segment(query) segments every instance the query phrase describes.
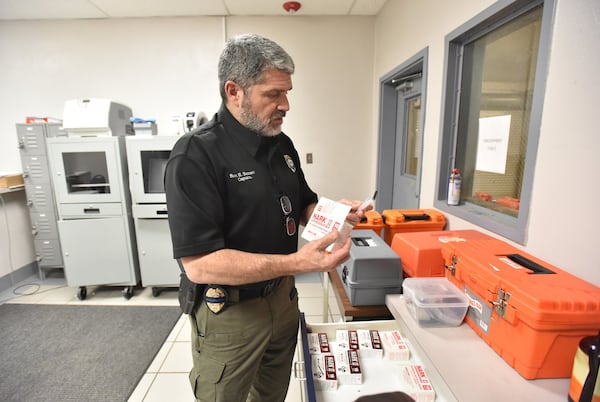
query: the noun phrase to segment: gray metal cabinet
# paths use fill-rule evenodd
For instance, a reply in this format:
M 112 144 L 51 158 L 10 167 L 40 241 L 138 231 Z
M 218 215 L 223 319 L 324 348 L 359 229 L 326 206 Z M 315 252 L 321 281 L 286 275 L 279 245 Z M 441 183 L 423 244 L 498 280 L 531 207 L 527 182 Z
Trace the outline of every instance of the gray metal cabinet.
M 40 279 L 45 279 L 44 269 L 64 268 L 60 240 L 57 225 L 57 209 L 53 195 L 53 188 L 47 155 L 46 138 L 66 135 L 58 123 L 33 123 L 31 124 L 16 124 L 16 129 L 25 185 L 25 189 L 32 227 L 31 229 L 34 242 L 34 246 Z
M 153 286 L 153 295 L 158 295 L 160 287 L 177 287 L 179 284 L 179 275 L 180 271 L 172 252 L 172 246 L 168 221 L 165 217 L 161 217 L 160 212 L 167 211 L 165 203 L 162 205 L 134 205 L 133 210 L 135 221 L 137 239 L 138 253 L 140 262 L 141 278 L 143 286 Z M 154 216 L 149 215 L 153 212 Z
M 65 275 L 69 286 L 79 286 L 79 299 L 85 299 L 87 294 L 86 286 L 106 285 L 113 286 L 124 286 L 123 295 L 128 299 L 133 296 L 134 289 L 139 283 L 139 263 L 135 252 L 136 244 L 131 211 L 131 203 L 125 157 L 125 146 L 124 137 L 68 137 L 68 138 L 48 138 L 48 152 L 59 216 L 58 225 L 63 252 Z
M 179 137 L 173 136 L 134 136 L 126 137 L 127 157 L 130 187 L 132 199 L 132 208 L 135 224 L 142 285 L 146 287 L 151 285 L 154 297 L 159 294 L 162 287 L 178 287 L 180 270 L 172 253 L 172 246 L 168 221 L 168 214 L 164 189 L 164 171 L 170 152 Z
M 129 269 L 131 254 L 129 249 L 123 245 L 128 244 L 128 229 L 122 217 L 108 217 L 99 219 L 75 219 L 59 221 L 60 236 L 63 242 L 64 259 L 67 268 L 65 272 L 67 281 L 70 286 L 80 286 L 112 284 L 116 285 L 121 284 L 128 285 L 137 283 L 133 270 Z

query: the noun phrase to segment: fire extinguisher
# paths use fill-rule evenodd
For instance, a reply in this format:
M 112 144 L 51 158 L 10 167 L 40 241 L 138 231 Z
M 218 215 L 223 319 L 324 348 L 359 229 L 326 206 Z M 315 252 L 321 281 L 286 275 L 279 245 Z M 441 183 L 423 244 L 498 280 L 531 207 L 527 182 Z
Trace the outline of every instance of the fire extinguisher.
M 449 179 L 448 191 L 447 204 L 450 205 L 459 205 L 460 200 L 461 184 L 462 180 L 459 169 L 454 168 L 451 173 Z

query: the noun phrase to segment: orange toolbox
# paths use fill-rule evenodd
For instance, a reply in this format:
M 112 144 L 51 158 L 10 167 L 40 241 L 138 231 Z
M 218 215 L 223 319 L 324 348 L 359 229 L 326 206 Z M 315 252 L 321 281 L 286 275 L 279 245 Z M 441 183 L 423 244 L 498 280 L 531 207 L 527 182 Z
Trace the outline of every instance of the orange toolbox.
M 574 358 L 579 342 L 583 337 L 595 335 L 600 327 L 600 288 L 522 251 L 498 239 L 446 243 L 442 248 L 442 255 L 447 266 L 446 277 L 465 292 L 471 299 L 465 320 L 503 359 L 526 379 L 549 378 L 568 378 L 571 374 Z
M 384 225 L 384 240 L 390 247 L 395 233 L 440 230 L 444 229 L 446 222 L 445 216 L 439 211 L 431 209 L 392 209 L 388 210 L 384 210 L 382 214 Z
M 398 233 L 393 236 L 391 247 L 393 251 L 400 256 L 405 277 L 441 277 L 445 276 L 445 265 L 441 250 L 443 245 L 452 242 L 463 242 L 480 239 L 482 240 L 494 238 L 481 232 L 474 230 L 455 230 L 453 231 L 430 231 L 406 233 Z
M 373 230 L 378 236 L 383 237 L 383 230 L 385 226 L 383 220 L 383 218 L 379 212 L 372 210 L 368 210 L 370 211 L 365 212 L 365 216 L 363 218 L 353 229 L 360 230 Z

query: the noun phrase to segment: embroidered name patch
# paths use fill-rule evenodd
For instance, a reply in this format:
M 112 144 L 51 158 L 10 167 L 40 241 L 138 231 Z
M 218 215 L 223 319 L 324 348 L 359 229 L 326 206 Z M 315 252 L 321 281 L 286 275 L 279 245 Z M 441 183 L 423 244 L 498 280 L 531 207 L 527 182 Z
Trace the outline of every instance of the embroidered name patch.
M 238 182 L 242 182 L 253 179 L 253 176 L 257 173 L 253 170 L 251 171 L 242 171 L 234 173 L 229 173 L 229 179 L 233 180 L 237 180 Z

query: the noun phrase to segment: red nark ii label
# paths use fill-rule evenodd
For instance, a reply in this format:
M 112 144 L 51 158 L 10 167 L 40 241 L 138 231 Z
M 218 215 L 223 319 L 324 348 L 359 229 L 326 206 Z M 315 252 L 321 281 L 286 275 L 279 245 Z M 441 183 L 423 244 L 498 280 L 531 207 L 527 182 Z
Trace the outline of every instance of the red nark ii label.
M 321 353 L 329 353 L 330 351 L 329 343 L 327 334 L 325 333 L 318 333 L 319 347 L 320 347 Z
M 325 376 L 327 380 L 336 380 L 336 370 L 335 359 L 333 355 L 326 355 L 325 357 L 324 355 L 325 365 Z
M 358 374 L 361 373 L 361 369 L 360 365 L 359 354 L 357 350 L 348 350 L 348 356 L 350 372 L 354 374 Z
M 371 342 L 373 349 L 382 349 L 382 345 L 378 330 L 371 330 L 370 332 Z
M 359 340 L 358 335 L 356 330 L 349 330 L 348 333 L 348 346 L 350 350 L 355 350 L 353 351 L 359 350 L 360 346 L 359 345 Z

